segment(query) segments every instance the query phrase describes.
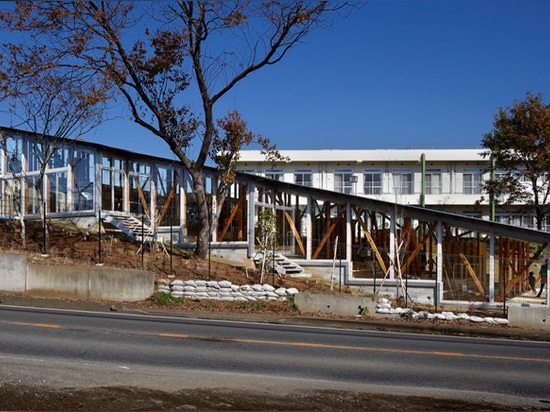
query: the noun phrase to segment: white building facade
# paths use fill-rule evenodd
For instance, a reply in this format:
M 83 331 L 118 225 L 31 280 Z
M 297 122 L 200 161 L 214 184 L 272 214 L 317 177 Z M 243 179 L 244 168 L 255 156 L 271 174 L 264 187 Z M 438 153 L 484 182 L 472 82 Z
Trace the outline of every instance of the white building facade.
M 243 150 L 237 166 L 239 171 L 258 175 L 286 182 L 407 205 L 415 205 L 490 220 L 491 210 L 489 196 L 482 191 L 482 184 L 491 178 L 490 165 L 490 157 L 483 155 L 486 150 L 480 149 L 442 150 L 437 149 L 371 150 L 301 150 L 279 151 L 286 160 L 275 163 L 266 160 L 259 150 Z M 502 223 L 518 225 L 528 228 L 535 228 L 534 217 L 521 214 L 518 205 L 495 209 L 494 221 Z

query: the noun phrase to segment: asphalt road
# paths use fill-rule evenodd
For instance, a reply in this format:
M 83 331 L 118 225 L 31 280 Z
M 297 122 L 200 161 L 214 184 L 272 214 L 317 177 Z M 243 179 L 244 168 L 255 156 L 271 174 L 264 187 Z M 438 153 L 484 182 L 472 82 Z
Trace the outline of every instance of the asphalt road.
M 550 405 L 550 384 L 548 372 L 550 365 L 550 343 L 540 342 L 456 337 L 237 322 L 90 312 L 67 311 L 3 306 L 0 310 L 0 378 L 50 386 L 136 385 L 167 390 L 185 388 L 230 387 L 278 388 L 282 391 L 294 388 L 324 388 L 422 394 L 440 393 L 449 396 L 499 400 L 526 405 Z

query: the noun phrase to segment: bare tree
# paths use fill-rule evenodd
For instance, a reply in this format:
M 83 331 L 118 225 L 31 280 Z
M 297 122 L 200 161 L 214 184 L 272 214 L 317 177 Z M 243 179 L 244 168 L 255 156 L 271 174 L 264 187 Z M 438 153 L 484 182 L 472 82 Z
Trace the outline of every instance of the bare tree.
M 62 146 L 70 139 L 78 139 L 102 122 L 107 90 L 71 71 L 55 69 L 36 71 L 27 65 L 22 65 L 19 57 L 20 49 L 4 45 L 0 69 L 0 95 L 15 121 L 14 126 L 33 133 L 32 155 L 27 163 L 27 168 L 19 171 L 24 175 L 26 187 L 32 188 L 44 228 L 46 219 L 44 183 L 48 169 L 64 166 Z M 42 55 L 33 57 L 35 63 L 43 67 L 47 66 Z M 27 212 L 18 210 L 22 228 L 22 236 L 24 239 L 24 216 Z M 47 230 L 44 231 L 44 253 L 47 246 Z M 25 207 L 18 199 L 18 209 Z
M 65 2 L 18 2 L 14 10 L 0 13 L 0 18 L 11 30 L 32 32 L 34 42 L 41 41 L 40 49 L 49 56 L 49 65 L 85 72 L 89 77 L 102 76 L 102 83 L 111 85 L 124 98 L 131 112 L 132 120 L 163 140 L 188 170 L 192 178 L 200 227 L 195 254 L 204 258 L 207 253 L 209 233 L 217 218 L 208 206 L 203 172 L 208 160 L 216 162 L 223 178 L 218 183 L 218 192 L 223 193 L 240 148 L 252 141 L 246 127 L 237 127 L 228 135 L 233 142 L 224 156 L 211 156 L 219 132 L 214 108 L 219 100 L 250 74 L 264 67 L 276 64 L 309 33 L 328 24 L 328 17 L 337 12 L 348 10 L 350 5 L 344 2 L 310 1 L 283 1 L 258 2 L 220 1 L 182 1 L 147 3 L 85 1 Z M 266 138 L 256 139 L 266 152 L 273 153 L 276 149 Z M 188 103 L 193 92 L 200 96 L 200 108 L 193 109 Z M 233 123 L 242 121 L 239 116 L 229 113 L 224 120 Z M 31 54 L 26 53 L 26 63 L 33 65 Z M 223 202 L 218 201 L 218 210 Z

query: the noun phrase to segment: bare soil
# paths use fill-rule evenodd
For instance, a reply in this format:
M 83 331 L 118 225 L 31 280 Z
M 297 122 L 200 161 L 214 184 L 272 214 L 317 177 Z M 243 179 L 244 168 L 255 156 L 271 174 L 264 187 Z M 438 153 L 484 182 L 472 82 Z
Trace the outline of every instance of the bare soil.
M 138 242 L 134 242 L 116 231 L 108 231 L 100 235 L 80 228 L 68 221 L 49 221 L 47 225 L 48 236 L 47 249 L 44 248 L 44 229 L 40 221 L 30 221 L 25 224 L 25 243 L 22 239 L 22 230 L 18 221 L 8 220 L 0 220 L 0 251 L 4 252 L 27 253 L 29 262 L 52 265 L 93 266 L 100 264 L 104 267 L 147 270 L 155 273 L 157 280 L 164 278 L 171 281 L 175 279 L 227 280 L 238 285 L 259 283 L 260 279 L 259 271 L 246 266 L 240 262 L 214 257 L 209 260 L 200 260 L 193 255 L 193 251 L 173 247 L 158 245 L 153 249 L 151 244 L 142 245 Z M 180 299 L 169 307 L 185 310 L 234 311 L 273 314 L 299 314 L 290 303 L 272 302 L 258 303 L 250 305 L 231 305 L 226 302 L 194 302 Z M 286 287 L 295 287 L 301 291 L 321 292 L 329 289 L 321 281 L 314 279 L 281 278 L 268 273 L 263 282 Z M 163 307 L 154 298 L 141 304 L 149 307 Z
M 104 387 L 92 389 L 74 389 L 56 390 L 45 388 L 23 388 L 16 386 L 5 386 L 0 388 L 0 409 L 5 410 L 23 410 L 62 411 L 77 410 L 116 411 L 125 410 L 157 411 L 177 410 L 242 411 L 350 411 L 354 410 L 373 411 L 450 411 L 533 410 L 514 407 L 496 406 L 488 403 L 443 399 L 435 399 L 417 396 L 404 396 L 371 394 L 324 390 L 320 391 L 299 391 L 282 397 L 265 395 L 258 397 L 246 392 L 238 392 L 221 389 L 217 390 L 194 389 L 170 393 L 159 391 L 125 387 Z
M 149 243 L 143 246 L 139 242 L 131 241 L 117 230 L 108 230 L 100 235 L 78 227 L 69 221 L 50 220 L 47 224 L 48 238 L 47 247 L 44 249 L 44 230 L 41 221 L 28 221 L 25 225 L 25 243 L 22 239 L 20 222 L 16 220 L 0 220 L 0 251 L 4 252 L 27 253 L 29 262 L 52 265 L 94 266 L 100 263 L 104 267 L 132 269 L 144 269 L 155 273 L 157 281 L 161 279 L 204 280 L 226 280 L 238 285 L 260 283 L 260 271 L 248 266 L 244 263 L 212 256 L 210 260 L 197 259 L 192 251 L 168 246 L 157 246 L 154 251 Z M 154 295 L 150 300 L 131 304 L 151 308 L 165 308 L 183 310 L 293 316 L 303 316 L 290 301 L 286 302 L 258 301 L 245 304 L 210 300 L 196 301 L 178 299 L 168 302 Z M 262 281 L 276 286 L 295 287 L 302 293 L 337 293 L 330 290 L 330 284 L 320 279 L 283 277 L 267 274 Z M 501 316 L 501 313 L 476 312 L 471 314 L 486 316 Z M 396 322 L 416 323 L 423 322 L 409 319 L 393 318 Z M 345 286 L 341 293 L 348 294 L 359 293 Z M 330 315 L 317 313 L 312 315 L 318 317 L 337 317 Z M 479 326 L 485 329 L 492 327 L 487 324 Z M 503 326 L 496 326 L 496 330 L 502 330 Z M 357 319 L 354 315 L 348 319 Z M 363 316 L 364 320 L 370 316 Z
M 511 407 L 467 400 L 435 399 L 427 397 L 372 394 L 336 391 L 305 391 L 288 394 L 282 397 L 276 395 L 256 397 L 245 391 L 212 390 L 208 389 L 165 392 L 132 387 L 66 388 L 62 389 L 37 386 L 28 387 L 14 382 L 1 382 L 0 387 L 0 410 L 225 410 L 386 410 L 390 411 L 493 410 L 519 410 L 517 405 Z M 68 222 L 48 222 L 49 239 L 45 251 L 43 229 L 41 222 L 26 222 L 25 243 L 22 239 L 19 221 L 0 220 L 0 252 L 27 253 L 30 261 L 44 264 L 95 265 L 100 262 L 106 267 L 144 269 L 154 272 L 158 278 L 183 279 L 228 280 L 235 284 L 259 283 L 259 273 L 253 269 L 221 259 L 213 259 L 209 262 L 196 259 L 190 251 L 173 248 L 170 252 L 160 248 L 153 252 L 148 245 L 142 252 L 140 244 L 129 241 L 115 232 L 101 234 L 101 254 L 99 250 L 100 240 L 98 234 L 83 230 Z M 291 302 L 254 302 L 247 304 L 216 301 L 198 301 L 180 300 L 162 304 L 155 295 L 147 301 L 131 304 L 135 306 L 164 309 L 271 315 L 302 316 Z M 330 288 L 322 282 L 314 279 L 273 278 L 266 281 L 288 287 L 295 287 L 302 292 L 328 293 Z M 311 316 L 332 317 L 329 315 L 307 314 Z M 395 322 L 411 322 L 405 319 L 396 319 Z

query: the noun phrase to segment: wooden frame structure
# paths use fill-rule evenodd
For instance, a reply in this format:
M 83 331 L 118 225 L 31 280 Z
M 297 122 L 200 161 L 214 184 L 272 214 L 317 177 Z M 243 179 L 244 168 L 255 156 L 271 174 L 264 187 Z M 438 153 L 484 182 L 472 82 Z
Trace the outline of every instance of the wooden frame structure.
M 543 264 L 548 262 L 549 233 L 517 227 L 415 206 L 408 206 L 287 183 L 238 172 L 235 182 L 227 188 L 226 198 L 211 241 L 221 248 L 226 244 L 245 249 L 247 257 L 255 256 L 257 213 L 266 208 L 272 209 L 277 218 L 280 249 L 288 258 L 303 262 L 330 262 L 336 259 L 346 267 L 345 284 L 374 287 L 384 282 L 401 282 L 435 288 L 442 302 L 478 302 L 497 304 L 528 291 L 528 285 L 524 281 L 530 270 L 538 274 Z M 196 238 L 197 231 L 195 202 L 189 174 L 179 162 L 80 141 L 64 141 L 63 162 L 47 168 L 47 177 L 56 185 L 44 185 L 43 199 L 56 199 L 54 209 L 48 201 L 46 212 L 49 218 L 75 218 L 92 220 L 109 214 L 132 215 L 146 221 L 155 233 L 167 233 L 175 225 L 181 234 L 178 240 L 181 244 L 191 244 Z M 28 165 L 36 163 L 33 151 L 39 144 L 35 135 L 11 129 L 0 129 L 8 136 L 0 149 L 0 216 L 4 218 L 39 217 L 33 204 L 36 174 Z M 216 169 L 206 167 L 205 175 L 210 204 L 215 205 Z M 16 170 L 10 165 L 14 158 L 21 167 Z

